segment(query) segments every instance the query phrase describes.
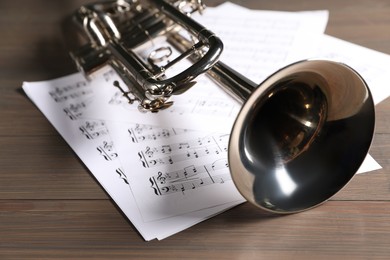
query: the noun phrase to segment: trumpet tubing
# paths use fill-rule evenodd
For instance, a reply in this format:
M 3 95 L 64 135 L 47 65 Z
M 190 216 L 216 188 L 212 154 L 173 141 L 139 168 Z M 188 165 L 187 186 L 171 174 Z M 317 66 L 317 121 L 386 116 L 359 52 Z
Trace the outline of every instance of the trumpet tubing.
M 72 26 L 66 27 L 71 55 L 79 69 L 87 75 L 105 64 L 111 65 L 127 85 L 129 91 L 122 90 L 125 95 L 130 92 L 133 98 L 128 100 L 139 102 L 139 108 L 144 111 L 156 112 L 173 105 L 170 96 L 183 93 L 195 84 L 194 79 L 199 75 L 207 72 L 222 88 L 243 104 L 231 132 L 228 155 L 230 171 L 236 187 L 247 200 L 262 209 L 281 214 L 303 211 L 323 203 L 345 186 L 358 170 L 368 151 L 373 136 L 375 120 L 374 104 L 368 87 L 362 77 L 354 70 L 345 64 L 324 60 L 307 60 L 294 63 L 274 73 L 259 85 L 218 60 L 223 48 L 223 43 L 214 33 L 190 18 L 192 12 L 202 12 L 205 7 L 201 0 L 139 0 L 117 0 L 86 5 L 79 8 L 71 18 Z M 172 51 L 168 48 L 160 48 L 153 51 L 147 59 L 139 57 L 134 49 L 162 37 L 166 38 L 168 42 L 182 53 L 165 65 L 159 65 Z M 193 65 L 168 78 L 165 72 L 184 59 L 192 59 Z M 183 30 L 190 36 L 183 37 Z

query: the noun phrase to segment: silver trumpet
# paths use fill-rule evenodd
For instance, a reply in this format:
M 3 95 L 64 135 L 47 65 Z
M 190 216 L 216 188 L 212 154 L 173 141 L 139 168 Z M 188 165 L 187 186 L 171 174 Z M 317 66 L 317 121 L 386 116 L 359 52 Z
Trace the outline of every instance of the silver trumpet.
M 274 73 L 259 85 L 241 75 L 218 60 L 223 48 L 223 43 L 215 34 L 189 17 L 192 12 L 201 12 L 206 6 L 199 0 L 119 0 L 101 2 L 80 7 L 70 19 L 72 26 L 65 26 L 71 55 L 80 70 L 87 75 L 106 64 L 111 65 L 127 85 L 128 91 L 118 86 L 131 102 L 138 101 L 140 110 L 155 112 L 173 105 L 170 96 L 182 93 L 193 86 L 198 75 L 206 72 L 232 96 L 243 103 L 230 135 L 228 155 L 230 172 L 237 188 L 248 201 L 261 208 L 274 213 L 295 213 L 317 206 L 330 198 L 346 185 L 354 175 L 365 158 L 370 146 L 374 131 L 375 115 L 373 99 L 365 81 L 356 71 L 341 63 L 323 60 L 305 60 L 290 65 Z M 168 53 L 169 49 L 157 49 L 146 59 L 140 57 L 133 50 L 162 37 L 181 52 L 177 57 L 164 65 L 157 65 Z M 165 71 L 183 59 L 189 59 L 193 62 L 191 66 L 171 77 L 167 77 Z

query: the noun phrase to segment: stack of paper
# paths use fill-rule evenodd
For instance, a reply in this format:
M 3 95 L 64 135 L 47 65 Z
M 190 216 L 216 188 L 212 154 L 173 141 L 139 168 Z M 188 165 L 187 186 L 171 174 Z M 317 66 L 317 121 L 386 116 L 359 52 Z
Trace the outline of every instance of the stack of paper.
M 115 202 L 134 225 L 145 240 L 162 239 L 244 202 L 231 180 L 227 160 L 227 146 L 231 126 L 240 107 L 238 103 L 224 93 L 206 76 L 199 77 L 197 85 L 183 95 L 175 96 L 173 107 L 155 114 L 143 114 L 138 111 L 137 104 L 129 105 L 113 85 L 114 80 L 123 83 L 116 73 L 108 66 L 93 75 L 93 80 L 87 81 L 80 73 L 53 80 L 41 82 L 25 82 L 22 88 L 74 150 Z M 260 82 L 275 70 L 294 61 L 310 58 L 326 58 L 346 62 L 362 74 L 370 85 L 376 103 L 387 97 L 390 90 L 384 86 L 390 76 L 382 70 L 390 66 L 390 56 L 323 35 L 328 17 L 327 11 L 296 12 L 255 11 L 227 3 L 215 8 L 209 8 L 204 15 L 194 17 L 224 40 L 225 49 L 221 60 L 256 82 Z M 380 167 L 369 155 L 360 171 L 370 171 Z

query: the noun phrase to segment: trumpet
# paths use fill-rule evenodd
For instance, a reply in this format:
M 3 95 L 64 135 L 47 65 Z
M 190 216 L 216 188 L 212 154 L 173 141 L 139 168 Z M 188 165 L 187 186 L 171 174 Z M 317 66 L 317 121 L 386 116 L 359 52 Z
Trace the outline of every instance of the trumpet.
M 71 17 L 71 26 L 66 29 L 70 53 L 79 70 L 88 75 L 107 63 L 116 71 L 128 88 L 127 92 L 118 86 L 131 103 L 138 102 L 140 110 L 154 113 L 173 105 L 170 97 L 183 93 L 195 85 L 194 79 L 205 72 L 228 93 L 241 102 L 242 106 L 231 131 L 228 149 L 229 168 L 234 183 L 241 194 L 251 203 L 264 210 L 279 214 L 295 213 L 310 209 L 328 200 L 346 185 L 356 173 L 367 154 L 374 134 L 375 116 L 373 98 L 365 81 L 354 69 L 342 63 L 326 60 L 303 60 L 284 67 L 271 75 L 260 84 L 255 83 L 218 60 L 224 48 L 221 39 L 212 32 L 191 18 L 191 13 L 204 11 L 205 6 L 201 0 L 118 0 L 100 2 L 82 6 Z M 169 49 L 155 49 L 146 60 L 138 56 L 134 49 L 162 37 L 181 52 L 177 57 L 163 65 L 157 65 L 168 53 Z M 185 59 L 193 61 L 189 67 L 170 77 L 166 76 L 166 70 Z

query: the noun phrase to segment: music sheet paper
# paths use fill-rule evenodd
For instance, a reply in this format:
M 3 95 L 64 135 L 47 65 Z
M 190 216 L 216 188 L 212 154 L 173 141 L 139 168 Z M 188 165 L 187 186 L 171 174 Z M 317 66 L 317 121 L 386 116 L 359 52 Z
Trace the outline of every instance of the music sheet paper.
M 256 83 L 260 83 L 267 77 L 279 69 L 296 61 L 306 59 L 316 53 L 317 47 L 320 42 L 328 21 L 329 14 L 327 10 L 292 12 L 253 10 L 238 6 L 229 2 L 226 2 L 214 9 L 210 8 L 206 9 L 205 15 L 197 15 L 195 19 L 212 31 L 223 40 L 224 46 L 224 50 L 221 56 L 220 60 L 227 64 Z
M 130 185 L 140 211 L 145 222 L 171 217 L 214 206 L 234 202 L 240 203 L 244 201 L 232 182 L 229 171 L 227 159 L 227 147 L 229 135 L 225 134 L 219 134 L 201 133 L 194 131 L 166 136 L 150 140 L 135 140 L 134 136 L 136 125 L 110 122 L 106 122 L 117 149 L 124 171 L 131 174 L 131 180 Z
M 162 239 L 183 230 L 212 216 L 234 206 L 243 201 L 228 201 L 224 204 L 210 205 L 206 208 L 199 208 L 199 210 L 193 210 L 185 214 L 177 215 L 145 223 L 141 215 L 129 185 L 131 173 L 125 172 L 120 164 L 114 144 L 109 134 L 106 122 L 102 120 L 82 119 L 83 113 L 93 99 L 95 89 L 102 85 L 107 84 L 106 71 L 101 71 L 101 76 L 96 74 L 94 80 L 88 83 L 80 73 L 49 81 L 28 83 L 23 83 L 23 89 L 28 96 L 37 106 L 85 164 L 106 191 L 138 230 L 145 240 Z M 157 127 L 146 127 L 138 125 L 138 139 L 146 138 L 151 135 L 153 140 L 160 133 L 164 135 L 170 132 L 166 129 L 161 129 Z M 150 184 L 143 188 L 148 192 Z M 131 170 L 137 172 L 137 167 Z
M 33 83 L 25 82 L 22 88 L 73 149 L 103 187 L 146 240 L 161 239 L 176 233 L 234 206 L 244 201 L 233 186 L 226 163 L 226 144 L 232 123 L 239 109 L 239 105 L 218 88 L 205 76 L 201 77 L 199 84 L 184 95 L 178 96 L 175 104 L 172 109 L 156 117 L 139 113 L 135 105 L 131 106 L 123 100 L 112 85 L 113 80 L 120 80 L 110 67 L 106 67 L 95 74 L 91 81 L 86 81 L 80 73 L 53 80 Z M 266 19 L 273 19 L 274 30 L 287 35 L 293 32 L 293 41 L 276 34 L 261 38 L 252 32 L 245 35 L 245 21 L 236 28 L 232 27 L 229 20 L 243 21 L 248 18 L 253 25 L 258 18 L 260 24 L 269 24 L 263 19 L 265 12 L 247 11 L 243 8 L 233 8 L 229 3 L 221 6 L 232 14 L 226 17 L 217 12 L 218 8 L 212 9 L 202 19 L 213 19 L 213 31 L 231 26 L 231 30 L 242 30 L 238 38 L 233 34 L 227 35 L 225 53 L 222 58 L 232 62 L 232 67 L 238 66 L 239 71 L 253 79 L 259 81 L 274 70 L 296 59 L 319 56 L 332 58 L 348 62 L 350 59 L 369 83 L 376 103 L 390 95 L 384 86 L 387 75 L 378 78 L 382 69 L 389 66 L 390 59 L 387 55 L 376 53 L 374 58 L 382 64 L 368 62 L 364 59 L 353 58 L 372 55 L 372 51 L 329 37 L 321 38 L 327 21 L 327 12 L 304 12 L 300 13 L 270 12 Z M 381 168 L 369 155 L 360 171 L 368 171 Z M 314 44 L 309 47 L 293 45 L 296 42 Z M 256 51 L 255 46 L 264 46 L 264 51 Z M 297 46 L 302 49 L 293 54 Z M 251 59 L 257 54 L 258 60 Z M 255 69 L 257 65 L 261 66 L 259 70 Z
M 220 59 L 251 79 L 260 82 L 271 73 L 301 55 L 314 55 L 317 46 L 326 26 L 328 15 L 327 11 L 318 11 L 297 13 L 269 11 L 259 11 L 246 13 L 236 12 L 229 6 L 223 5 L 224 12 L 220 12 L 219 9 L 211 8 L 202 16 L 197 18 L 223 39 L 225 47 Z M 119 105 L 123 101 L 119 92 L 109 84 L 98 92 L 94 101 L 84 115 L 93 118 L 101 118 L 109 120 L 132 122 L 143 122 L 147 124 L 193 129 L 205 131 L 229 132 L 241 106 L 218 87 L 204 74 L 195 79 L 198 83 L 184 94 L 179 96 L 173 96 L 174 105 L 156 114 L 140 114 L 137 108 L 137 104 L 131 105 Z M 102 103 L 118 104 L 107 107 L 104 111 L 98 110 Z M 179 65 L 177 69 L 183 69 Z M 159 47 L 157 42 L 155 48 Z

